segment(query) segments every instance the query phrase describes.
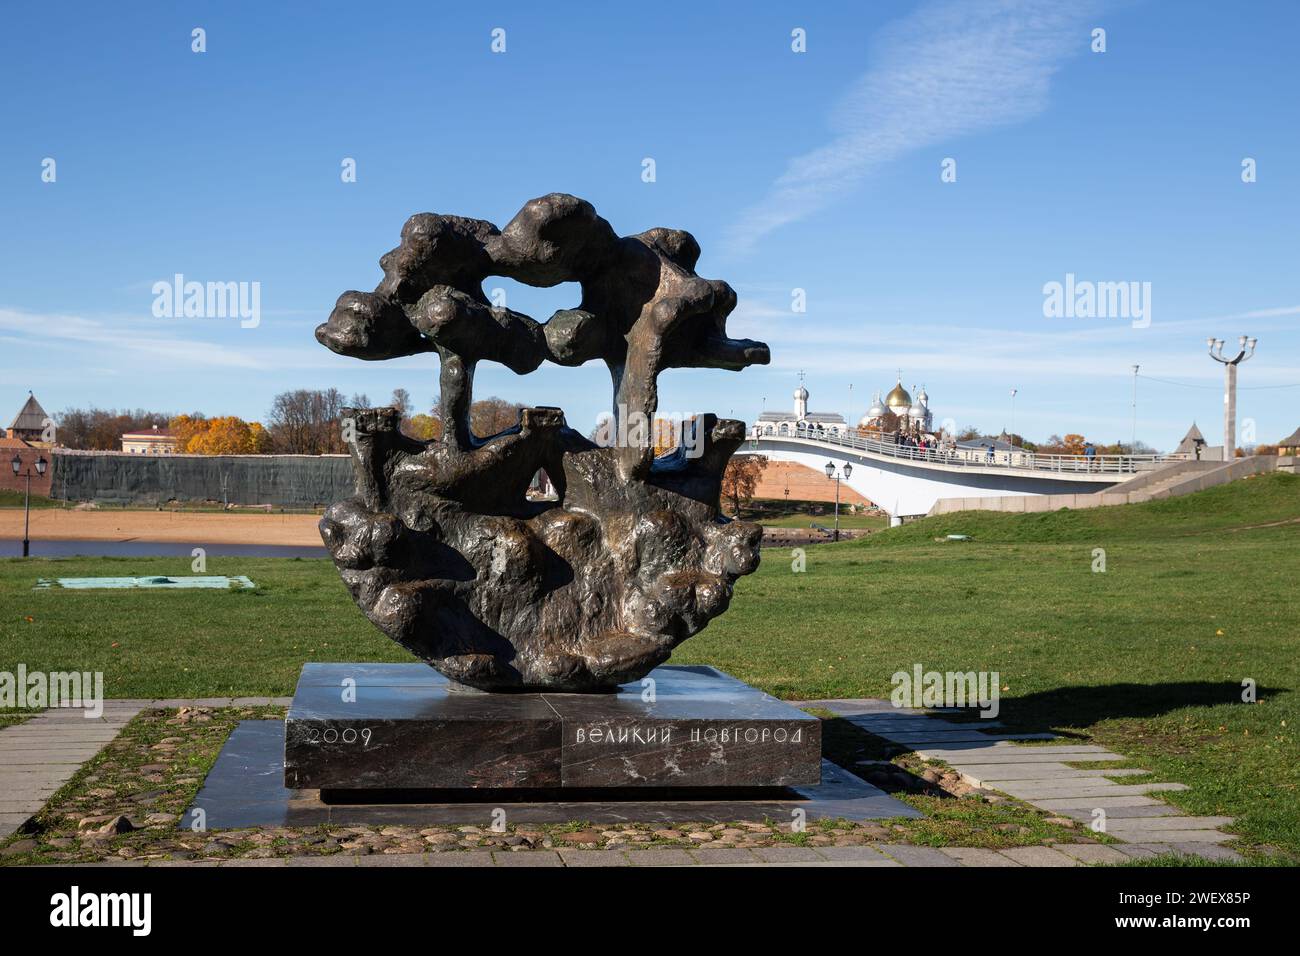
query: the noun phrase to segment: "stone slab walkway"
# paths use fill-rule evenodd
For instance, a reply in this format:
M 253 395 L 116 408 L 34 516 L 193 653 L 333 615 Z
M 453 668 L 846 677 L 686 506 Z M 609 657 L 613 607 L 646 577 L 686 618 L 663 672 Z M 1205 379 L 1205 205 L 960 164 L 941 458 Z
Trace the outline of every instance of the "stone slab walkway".
M 1001 728 L 999 722 L 957 723 L 935 715 L 953 710 L 922 711 L 894 707 L 890 701 L 875 699 L 806 701 L 800 706 L 814 706 L 835 712 L 867 732 L 906 747 L 924 759 L 945 761 L 973 786 L 997 790 L 1035 806 L 1091 826 L 1101 813 L 1105 833 L 1140 849 L 1159 847 L 1215 859 L 1240 859 L 1239 853 L 1218 845 L 1236 838 L 1217 829 L 1231 824 L 1232 818 L 1220 816 L 1193 816 L 1146 794 L 1188 789 L 1184 784 L 1173 782 L 1124 783 L 1121 778 L 1148 773 L 1140 769 L 1079 769 L 1069 764 L 1127 759 L 1100 746 L 1074 744 L 1019 746 L 1012 741 L 1060 739 L 1052 734 L 987 733 L 981 727 Z M 1052 865 L 1040 846 L 1005 852 L 1027 861 L 1040 857 L 1043 863 L 1029 865 Z M 1146 849 L 1145 856 L 1168 850 Z
M 49 797 L 70 780 L 79 767 L 93 757 L 140 711 L 148 707 L 288 705 L 290 698 L 204 698 L 160 700 L 125 699 L 104 701 L 102 716 L 90 719 L 81 708 L 59 708 L 49 709 L 22 723 L 0 730 L 0 840 L 15 832 L 48 801 Z
M 138 701 L 106 701 L 100 718 L 88 718 L 80 708 L 50 709 L 20 724 L 0 730 L 0 839 L 8 837 L 27 821 L 61 787 L 141 710 L 144 704 Z

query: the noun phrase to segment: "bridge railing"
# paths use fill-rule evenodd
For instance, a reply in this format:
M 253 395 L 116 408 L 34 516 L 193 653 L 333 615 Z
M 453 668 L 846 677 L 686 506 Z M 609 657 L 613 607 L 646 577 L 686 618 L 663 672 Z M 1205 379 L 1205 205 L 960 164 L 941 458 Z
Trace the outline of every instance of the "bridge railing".
M 750 439 L 751 447 L 756 448 L 760 439 L 798 438 L 904 460 L 968 467 L 999 467 L 1037 473 L 1072 474 L 1105 474 L 1128 475 L 1151 469 L 1163 463 L 1182 460 L 1188 456 L 1151 454 L 1139 455 L 1066 455 L 1042 454 L 1018 448 L 1010 450 L 944 446 L 931 446 L 923 448 L 913 444 L 879 440 L 857 435 L 838 435 L 814 429 L 802 429 L 784 434 L 763 434 L 751 432 Z

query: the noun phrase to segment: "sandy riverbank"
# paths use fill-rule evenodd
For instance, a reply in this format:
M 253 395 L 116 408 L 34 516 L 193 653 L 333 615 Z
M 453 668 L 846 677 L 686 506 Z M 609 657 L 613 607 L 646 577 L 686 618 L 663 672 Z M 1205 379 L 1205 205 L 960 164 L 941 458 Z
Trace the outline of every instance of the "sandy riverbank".
M 322 543 L 317 527 L 319 517 L 311 514 L 185 513 L 142 511 L 81 511 L 58 509 L 36 509 L 31 512 L 31 535 L 32 540 L 148 541 L 202 544 L 252 544 L 320 547 Z M 23 511 L 19 509 L 0 509 L 0 539 L 19 540 L 23 534 Z

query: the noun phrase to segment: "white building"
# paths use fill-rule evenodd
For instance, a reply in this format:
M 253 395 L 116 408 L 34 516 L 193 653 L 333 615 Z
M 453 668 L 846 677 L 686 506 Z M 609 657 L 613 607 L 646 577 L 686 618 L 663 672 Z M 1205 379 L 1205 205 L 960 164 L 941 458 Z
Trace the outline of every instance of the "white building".
M 874 395 L 872 405 L 853 430 L 838 412 L 809 412 L 808 407 L 809 393 L 804 384 L 801 372 L 799 385 L 793 394 L 794 404 L 792 411 L 764 411 L 753 428 L 754 435 L 776 436 L 806 433 L 846 436 L 852 433 L 874 433 L 916 438 L 933 434 L 933 414 L 928 405 L 928 395 L 923 386 L 916 390 L 915 398 L 901 383 L 901 373 L 894 388 L 882 399 L 879 390 Z
M 123 452 L 134 454 L 157 455 L 170 455 L 178 452 L 179 438 L 168 430 L 160 429 L 155 424 L 150 431 L 124 433 L 121 437 L 121 447 Z
M 832 412 L 809 412 L 808 407 L 809 393 L 803 383 L 803 375 L 801 372 L 799 385 L 793 394 L 794 406 L 792 411 L 764 411 L 753 428 L 756 435 L 792 435 L 809 432 L 841 437 L 848 434 L 849 426 L 841 414 Z

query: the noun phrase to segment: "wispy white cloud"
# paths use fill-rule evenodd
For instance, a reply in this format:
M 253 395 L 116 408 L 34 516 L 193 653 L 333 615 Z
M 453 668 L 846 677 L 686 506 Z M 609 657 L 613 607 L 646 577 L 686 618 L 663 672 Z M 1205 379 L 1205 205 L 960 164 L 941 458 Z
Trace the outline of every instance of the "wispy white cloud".
M 965 135 L 1026 120 L 1040 113 L 1047 105 L 1050 79 L 1071 53 L 1087 50 L 1087 5 L 1062 3 L 1057 0 L 1004 0 L 994 3 L 943 2 L 926 5 L 887 28 L 872 45 L 871 68 L 854 84 L 830 119 L 835 136 L 825 144 L 793 159 L 762 201 L 745 211 L 728 233 L 727 248 L 733 254 L 744 254 L 769 232 L 818 211 L 882 165 L 917 150 Z
M 47 313 L 0 307 L 0 342 L 6 341 L 30 348 L 39 345 L 32 355 L 54 348 L 81 354 L 86 360 L 132 368 L 132 357 L 146 357 L 157 363 L 150 367 L 179 374 L 210 369 L 246 370 L 251 372 L 296 369 L 333 369 L 348 361 L 319 347 L 307 334 L 301 344 L 278 345 L 261 329 L 240 329 L 237 322 L 222 328 L 212 324 L 221 320 L 158 320 L 119 315 L 86 316 L 67 313 Z

